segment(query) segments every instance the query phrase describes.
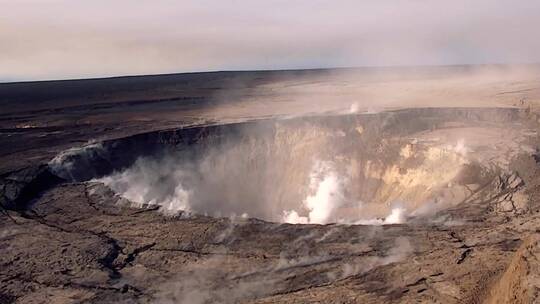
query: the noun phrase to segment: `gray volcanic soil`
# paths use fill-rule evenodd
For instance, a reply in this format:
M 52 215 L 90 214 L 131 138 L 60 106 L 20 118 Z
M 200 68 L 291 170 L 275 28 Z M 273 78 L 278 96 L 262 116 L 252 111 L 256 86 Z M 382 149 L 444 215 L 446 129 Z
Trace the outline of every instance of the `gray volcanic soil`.
M 230 121 L 237 121 L 239 126 L 269 124 L 268 146 L 298 151 L 300 146 L 276 145 L 275 110 L 257 114 L 243 103 L 229 103 L 221 116 L 214 110 L 225 104 L 211 90 L 212 85 L 228 83 L 222 78 L 226 73 L 44 83 L 0 84 L 2 108 L 0 256 L 0 303 L 414 303 L 531 303 L 539 301 L 539 214 L 538 116 L 533 105 L 476 108 L 416 109 L 392 110 L 383 108 L 379 114 L 365 114 L 362 109 L 348 112 L 348 105 L 314 114 L 291 106 L 271 104 L 282 114 L 312 114 L 310 118 L 290 118 L 276 124 L 285 124 L 293 135 L 297 121 L 308 124 L 307 130 L 322 130 L 329 134 L 342 134 L 323 152 L 298 130 L 306 154 L 335 155 L 341 165 L 354 160 L 362 174 L 350 173 L 353 180 L 378 185 L 368 192 L 360 186 L 355 191 L 370 198 L 367 211 L 390 210 L 387 201 L 400 196 L 411 199 L 411 212 L 429 205 L 435 194 L 446 202 L 428 214 L 409 213 L 405 222 L 388 225 L 295 225 L 242 217 L 224 218 L 179 212 L 166 216 L 157 205 L 134 204 L 93 179 L 130 167 L 139 155 L 157 155 L 164 146 L 175 149 L 207 142 L 217 134 L 232 135 Z M 59 153 L 92 139 L 105 146 L 107 155 L 87 158 L 75 155 L 70 180 L 47 165 Z M 261 85 L 274 85 L 278 72 L 248 74 L 252 93 Z M 166 100 L 146 101 L 156 90 L 176 96 Z M 282 72 L 285 79 L 303 78 L 308 72 Z M 455 143 L 461 140 L 466 143 L 466 153 Z M 315 77 L 326 76 L 327 71 L 313 71 Z M 367 162 L 381 164 L 375 171 Z M 294 167 L 291 176 L 303 170 Z M 194 91 L 203 96 L 197 102 Z M 450 159 L 456 164 L 446 168 Z M 346 215 L 352 211 L 339 209 Z

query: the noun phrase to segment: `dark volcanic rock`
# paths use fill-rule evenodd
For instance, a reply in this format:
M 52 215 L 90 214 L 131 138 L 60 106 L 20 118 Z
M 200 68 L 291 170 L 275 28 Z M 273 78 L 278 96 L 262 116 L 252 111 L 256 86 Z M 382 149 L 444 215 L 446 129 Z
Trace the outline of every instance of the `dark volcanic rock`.
M 534 231 L 539 219 L 536 215 L 516 218 L 504 224 L 475 223 L 458 226 L 393 225 L 387 226 L 295 225 L 267 223 L 255 220 L 234 221 L 199 217 L 186 219 L 164 216 L 152 210 L 123 208 L 111 192 L 99 184 L 73 184 L 54 188 L 41 197 L 30 211 L 2 215 L 1 292 L 6 299 L 15 299 L 21 303 L 39 302 L 46 298 L 48 302 L 165 302 L 195 303 L 202 302 L 254 302 L 259 303 L 323 301 L 329 303 L 344 303 L 433 301 L 450 303 L 469 302 L 481 297 L 489 285 L 506 267 L 523 238 Z
M 64 181 L 56 175 L 52 173 L 46 165 L 30 167 L 6 174 L 0 177 L 0 204 L 3 208 L 20 210 L 25 209 L 32 199 L 36 198 L 40 193 Z

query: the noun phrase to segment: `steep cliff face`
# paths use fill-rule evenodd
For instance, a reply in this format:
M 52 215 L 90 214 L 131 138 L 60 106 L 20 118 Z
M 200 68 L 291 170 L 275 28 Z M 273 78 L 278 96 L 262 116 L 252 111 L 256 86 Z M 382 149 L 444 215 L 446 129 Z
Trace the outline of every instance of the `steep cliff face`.
M 525 126 L 520 120 L 520 112 L 514 109 L 412 109 L 392 112 L 270 120 L 148 133 L 113 141 L 95 143 L 61 153 L 48 164 L 53 173 L 67 180 L 102 182 L 124 198 L 139 206 L 158 205 L 167 213 L 183 212 L 222 216 L 252 217 L 277 222 L 304 223 L 355 223 L 372 224 L 405 222 L 408 218 L 427 216 L 461 203 L 478 190 L 486 187 L 499 175 L 508 174 L 507 161 L 525 148 L 506 144 L 502 149 L 497 145 L 502 125 L 519 124 L 505 135 L 521 141 L 527 136 Z
M 534 303 L 538 300 L 538 295 L 540 284 L 539 266 L 537 260 L 540 253 L 539 235 L 535 234 L 524 239 L 522 244 L 515 253 L 511 261 L 508 265 L 503 273 L 486 295 L 489 295 L 483 303 L 490 304 L 515 303 L 517 304 Z

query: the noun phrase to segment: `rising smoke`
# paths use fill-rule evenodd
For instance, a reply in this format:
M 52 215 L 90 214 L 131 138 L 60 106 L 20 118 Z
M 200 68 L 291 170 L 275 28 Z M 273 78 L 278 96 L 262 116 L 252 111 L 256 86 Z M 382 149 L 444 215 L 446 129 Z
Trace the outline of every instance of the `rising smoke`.
M 220 143 L 213 143 L 189 149 L 169 149 L 155 155 L 140 157 L 131 167 L 94 180 L 103 183 L 119 195 L 138 206 L 157 205 L 166 213 L 200 214 L 218 217 L 253 217 L 271 221 L 298 224 L 324 224 L 331 223 L 377 225 L 404 223 L 411 214 L 417 216 L 431 214 L 445 205 L 437 196 L 440 188 L 445 191 L 447 185 L 459 172 L 465 161 L 466 148 L 463 142 L 441 148 L 432 147 L 415 151 L 410 144 L 384 148 L 394 150 L 394 159 L 359 159 L 357 147 L 349 151 L 339 151 L 340 141 L 348 142 L 350 136 L 363 136 L 356 126 L 348 132 L 341 131 L 315 130 L 311 124 L 304 128 L 279 130 L 271 136 L 262 136 L 258 132 Z M 413 164 L 408 170 L 399 169 Z
M 303 205 L 309 212 L 307 217 L 300 216 L 296 210 L 283 211 L 283 221 L 288 223 L 303 224 L 324 224 L 329 222 L 333 211 L 341 206 L 345 199 L 343 196 L 343 181 L 332 167 L 331 163 L 316 162 L 310 176 L 309 188 L 314 193 L 310 195 L 303 201 Z
M 295 207 L 291 209 L 281 209 L 265 195 L 269 185 L 276 189 L 279 185 L 267 178 L 256 177 L 238 180 L 230 176 L 238 177 L 249 172 L 250 168 L 243 167 L 229 157 L 235 154 L 223 153 L 211 154 L 194 162 L 181 153 L 174 153 L 158 158 L 151 157 L 139 158 L 133 166 L 123 171 L 95 180 L 106 185 L 122 197 L 132 202 L 137 206 L 150 205 L 159 205 L 164 213 L 175 213 L 179 212 L 209 215 L 217 217 L 256 217 L 273 221 L 297 224 L 325 224 L 333 222 L 371 225 L 398 224 L 405 221 L 406 210 L 401 207 L 393 207 L 386 218 L 362 219 L 360 214 L 344 220 L 337 217 L 336 212 L 347 203 L 346 193 L 347 179 L 339 174 L 330 162 L 314 161 L 307 180 L 303 184 L 293 185 L 298 191 L 289 197 L 300 197 L 300 193 L 306 193 L 303 199 L 287 204 Z M 361 209 L 362 201 L 354 204 Z M 262 171 L 255 174 L 264 176 L 266 172 Z
M 197 214 L 219 217 L 252 217 L 270 221 L 297 224 L 326 224 L 330 223 L 376 225 L 400 224 L 412 217 L 429 216 L 463 198 L 466 189 L 453 181 L 467 162 L 468 147 L 461 138 L 452 144 L 424 138 L 425 144 L 414 138 L 380 137 L 378 126 L 392 124 L 392 114 L 385 114 L 388 121 L 369 118 L 364 123 L 357 120 L 353 114 L 323 119 L 298 118 L 224 127 L 190 145 L 164 145 L 152 154 L 141 155 L 130 165 L 121 167 L 111 173 L 104 166 L 114 161 L 107 149 L 114 146 L 91 143 L 81 148 L 74 148 L 61 153 L 50 162 L 49 166 L 54 173 L 68 180 L 81 181 L 92 172 L 93 181 L 103 183 L 121 197 L 139 207 L 158 206 L 162 212 L 170 214 L 181 213 L 186 216 Z M 95 160 L 100 160 L 100 166 L 92 166 Z M 371 126 L 367 123 L 371 119 L 378 124 Z

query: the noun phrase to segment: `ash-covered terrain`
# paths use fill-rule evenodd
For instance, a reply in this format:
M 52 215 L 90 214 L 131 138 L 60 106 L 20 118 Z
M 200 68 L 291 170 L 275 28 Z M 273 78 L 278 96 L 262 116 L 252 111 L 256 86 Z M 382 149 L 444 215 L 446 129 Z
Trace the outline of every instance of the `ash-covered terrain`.
M 0 303 L 534 303 L 539 301 L 540 153 L 539 129 L 540 69 L 536 66 L 460 66 L 431 68 L 373 69 L 205 73 L 85 80 L 0 84 L 0 205 Z

